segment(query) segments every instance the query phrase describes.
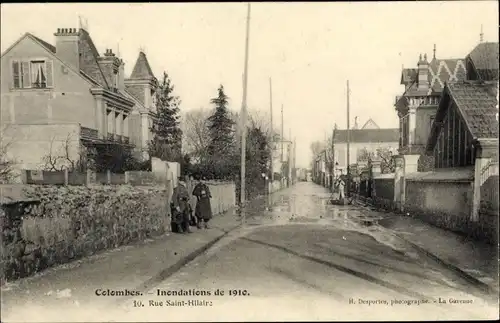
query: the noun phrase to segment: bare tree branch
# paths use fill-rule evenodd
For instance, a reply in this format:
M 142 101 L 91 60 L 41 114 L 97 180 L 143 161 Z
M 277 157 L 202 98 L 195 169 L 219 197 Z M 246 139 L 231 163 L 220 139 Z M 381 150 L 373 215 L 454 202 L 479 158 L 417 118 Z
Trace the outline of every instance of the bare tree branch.
M 212 110 L 200 108 L 186 113 L 181 120 L 181 125 L 183 133 L 183 151 L 184 151 L 194 157 L 197 157 L 203 159 L 207 151 L 207 148 L 210 142 L 210 135 L 208 127 L 208 118 L 211 114 Z

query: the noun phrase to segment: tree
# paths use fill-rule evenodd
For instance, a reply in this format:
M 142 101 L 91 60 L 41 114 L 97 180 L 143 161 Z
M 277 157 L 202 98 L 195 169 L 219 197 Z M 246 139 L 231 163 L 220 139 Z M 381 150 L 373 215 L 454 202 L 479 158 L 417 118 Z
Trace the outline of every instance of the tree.
M 171 160 L 178 159 L 181 155 L 182 130 L 180 129 L 179 112 L 179 106 L 181 102 L 178 96 L 173 95 L 174 87 L 167 73 L 163 72 L 163 81 L 159 85 L 155 94 L 156 102 L 156 112 L 154 115 L 153 125 L 151 129 L 153 135 L 153 139 L 150 143 L 149 148 L 151 157 L 157 157 L 163 160 Z
M 8 155 L 8 152 L 13 142 L 6 139 L 8 137 L 6 133 L 8 126 L 3 124 L 0 134 L 0 184 L 10 183 L 16 176 L 14 173 L 15 160 Z
M 196 159 L 200 163 L 205 163 L 208 155 L 208 147 L 210 143 L 210 135 L 208 118 L 211 114 L 211 110 L 201 108 L 200 109 L 187 112 L 182 119 L 183 143 L 183 152 L 187 153 L 191 157 Z
M 357 157 L 357 161 L 371 161 L 375 156 L 375 154 L 374 153 L 369 151 L 365 148 L 363 148 L 358 152 Z
M 78 152 L 76 155 L 71 151 L 77 148 L 72 145 L 74 139 L 72 134 L 68 134 L 64 141 L 60 142 L 59 147 L 54 147 L 56 142 L 54 137 L 51 139 L 48 152 L 42 158 L 42 169 L 48 171 L 62 171 L 67 168 L 69 172 L 75 171 L 82 171 L 87 164 L 86 159 L 86 152 L 84 153 Z
M 380 160 L 381 164 L 381 172 L 385 174 L 386 173 L 391 173 L 395 172 L 395 164 L 393 158 L 393 153 L 391 149 L 387 148 L 377 148 L 375 152 L 368 151 L 365 147 L 359 152 L 357 157 L 358 161 L 367 161 L 370 163 L 375 159 Z
M 387 148 L 378 148 L 376 154 L 381 160 L 381 172 L 385 174 L 386 173 L 394 173 L 395 171 L 395 163 L 393 157 L 393 153 L 391 149 Z
M 220 173 L 222 177 L 227 177 L 231 175 L 236 175 L 235 173 L 237 165 L 236 158 L 234 128 L 235 123 L 232 119 L 227 107 L 228 103 L 228 97 L 224 92 L 222 84 L 218 89 L 218 97 L 211 99 L 211 103 L 215 105 L 215 110 L 211 116 L 207 119 L 210 136 L 210 142 L 207 148 L 210 162 L 213 167 L 217 165 L 218 169 L 214 172 Z
M 335 164 L 335 142 L 337 130 L 337 126 L 335 123 L 333 131 L 332 129 L 332 135 L 328 140 L 326 147 L 325 153 L 326 165 L 330 176 L 334 176 Z M 333 180 L 330 180 L 330 184 L 333 184 Z
M 266 189 L 265 185 L 267 181 L 262 177 L 262 173 L 269 177 L 270 175 L 268 165 L 270 155 L 269 154 L 270 148 L 269 141 L 264 131 L 259 127 L 248 126 L 246 154 L 246 181 L 249 192 L 249 198 L 251 198 L 256 194 L 263 193 Z
M 313 168 L 312 166 L 314 163 L 314 161 L 318 155 L 322 152 L 325 147 L 324 143 L 323 143 L 319 141 L 315 141 L 311 143 L 310 147 L 312 155 L 311 168 Z

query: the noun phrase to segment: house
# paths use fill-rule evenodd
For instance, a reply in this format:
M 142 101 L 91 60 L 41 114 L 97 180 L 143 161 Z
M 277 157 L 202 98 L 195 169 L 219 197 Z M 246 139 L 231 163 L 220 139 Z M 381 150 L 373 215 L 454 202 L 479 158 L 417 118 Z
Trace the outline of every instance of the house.
M 405 86 L 405 91 L 401 96 L 397 96 L 395 106 L 400 121 L 399 130 L 399 153 L 404 156 L 406 168 L 410 171 L 415 172 L 418 170 L 427 170 L 432 169 L 433 163 L 432 156 L 425 155 L 425 147 L 432 123 L 434 119 L 441 95 L 446 82 L 452 82 L 464 80 L 466 76 L 465 60 L 461 58 L 459 59 L 436 59 L 436 48 L 434 45 L 434 52 L 432 60 L 429 63 L 426 53 L 424 56 L 420 55 L 416 68 L 403 68 L 400 83 Z
M 350 129 L 349 134 L 349 165 L 356 164 L 359 158 L 367 152 L 370 153 L 376 153 L 378 149 L 385 149 L 395 152 L 399 145 L 399 129 L 395 128 L 393 129 L 387 128 L 382 130 L 371 118 L 359 129 Z M 337 130 L 335 134 L 334 147 L 334 155 L 337 170 L 341 170 L 345 175 L 347 167 L 347 153 L 348 131 L 344 129 L 342 130 Z
M 90 149 L 106 150 L 114 147 L 134 147 L 138 153 L 143 150 L 151 135 L 149 130 L 154 112 L 153 94 L 156 87 L 156 81 L 144 53 L 140 54 L 130 78 L 126 79 L 124 73 L 124 62 L 108 48 L 103 55 L 99 53 L 88 32 L 82 28 L 58 28 L 55 34 L 55 46 L 29 33 L 25 34 L 5 51 L 1 57 L 1 122 L 3 130 L 2 140 L 11 140 L 9 155 L 14 158 L 20 167 L 35 169 L 41 167 L 47 154 L 65 154 L 66 159 L 76 161 Z
M 477 219 L 481 202 L 488 201 L 494 210 L 498 211 L 498 138 L 499 134 L 498 115 L 498 95 L 499 91 L 498 74 L 498 56 L 499 50 L 498 43 L 479 43 L 467 57 L 467 81 L 446 83 L 426 147 L 428 153 L 434 156 L 436 169 L 465 170 L 474 181 L 472 201 L 472 218 Z

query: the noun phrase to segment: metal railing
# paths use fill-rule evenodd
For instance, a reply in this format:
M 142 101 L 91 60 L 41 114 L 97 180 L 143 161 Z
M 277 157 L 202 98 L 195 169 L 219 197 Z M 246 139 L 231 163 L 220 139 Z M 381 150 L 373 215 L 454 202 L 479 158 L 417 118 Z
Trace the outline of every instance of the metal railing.
M 81 127 L 80 130 L 80 136 L 87 139 L 97 139 L 98 137 L 98 132 L 97 130 L 85 127 Z

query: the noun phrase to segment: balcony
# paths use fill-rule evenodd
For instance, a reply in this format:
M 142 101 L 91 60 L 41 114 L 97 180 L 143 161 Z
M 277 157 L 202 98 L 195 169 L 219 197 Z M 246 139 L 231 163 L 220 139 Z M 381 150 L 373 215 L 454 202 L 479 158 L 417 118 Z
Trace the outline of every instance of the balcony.
M 85 127 L 81 127 L 80 130 L 80 137 L 83 139 L 91 140 L 95 140 L 98 139 L 98 132 L 97 130 Z
M 126 136 L 115 134 L 108 133 L 107 136 L 107 140 L 108 142 L 117 143 L 128 145 L 130 144 L 130 138 L 127 136 Z

